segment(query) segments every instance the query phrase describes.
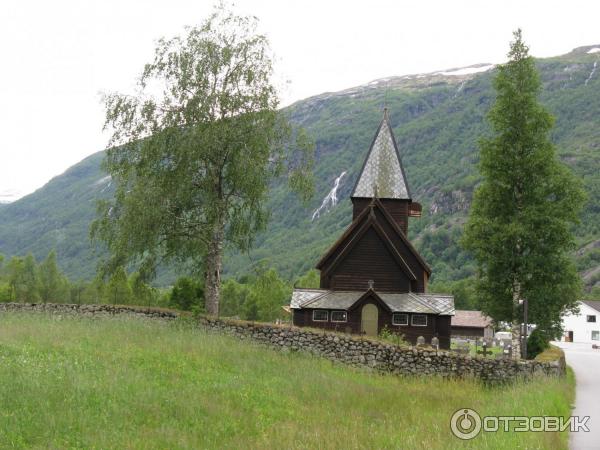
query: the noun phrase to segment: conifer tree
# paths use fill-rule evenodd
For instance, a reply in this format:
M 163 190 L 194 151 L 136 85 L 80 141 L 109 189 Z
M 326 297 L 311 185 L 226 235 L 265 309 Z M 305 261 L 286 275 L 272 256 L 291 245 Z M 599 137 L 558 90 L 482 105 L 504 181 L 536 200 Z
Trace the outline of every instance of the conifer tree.
M 519 330 L 523 321 L 522 300 L 528 300 L 529 323 L 535 323 L 548 340 L 560 334 L 561 315 L 575 307 L 580 291 L 580 280 L 568 252 L 575 247 L 571 227 L 576 222 L 584 200 L 584 194 L 578 182 L 567 167 L 559 161 L 549 135 L 555 120 L 538 101 L 541 84 L 534 62 L 519 30 L 514 33 L 515 40 L 511 43 L 508 62 L 498 67 L 498 73 L 493 82 L 497 95 L 495 102 L 488 115 L 492 136 L 481 141 L 479 166 L 483 181 L 476 191 L 465 231 L 464 244 L 473 254 L 478 266 L 478 291 L 483 311 L 498 321 L 506 321 L 513 324 L 513 357 L 520 357 Z

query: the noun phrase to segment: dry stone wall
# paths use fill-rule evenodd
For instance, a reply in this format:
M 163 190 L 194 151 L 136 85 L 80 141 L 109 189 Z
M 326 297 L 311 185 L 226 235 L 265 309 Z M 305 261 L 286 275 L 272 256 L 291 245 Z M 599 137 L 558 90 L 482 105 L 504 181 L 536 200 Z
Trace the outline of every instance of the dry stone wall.
M 198 318 L 198 324 L 201 328 L 222 334 L 226 334 L 260 343 L 286 352 L 303 351 L 338 362 L 379 372 L 406 375 L 436 375 L 446 377 L 474 377 L 489 382 L 501 382 L 521 378 L 530 378 L 541 374 L 555 376 L 564 376 L 566 371 L 564 356 L 556 361 L 549 362 L 527 361 L 516 361 L 508 359 L 492 359 L 460 355 L 450 352 L 418 347 L 400 347 L 354 336 L 293 327 L 209 318 Z M 124 315 L 165 320 L 172 320 L 180 317 L 180 312 L 154 308 L 105 305 L 29 304 L 0 303 L 0 313 L 7 311 L 24 311 L 91 316 L 105 316 Z
M 176 311 L 158 308 L 149 308 L 106 304 L 96 305 L 58 304 L 49 303 L 43 304 L 17 303 L 0 303 L 0 313 L 4 311 L 25 312 L 42 312 L 65 315 L 102 316 L 127 315 L 141 317 L 160 319 L 176 319 L 180 314 Z

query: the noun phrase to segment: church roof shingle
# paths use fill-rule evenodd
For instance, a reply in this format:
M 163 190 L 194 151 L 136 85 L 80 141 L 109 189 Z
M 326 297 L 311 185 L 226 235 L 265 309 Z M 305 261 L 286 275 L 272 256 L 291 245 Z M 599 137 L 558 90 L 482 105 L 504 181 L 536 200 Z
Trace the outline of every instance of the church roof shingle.
M 444 315 L 454 315 L 454 297 L 450 295 L 417 293 L 393 293 L 377 292 L 376 294 L 387 306 L 393 312 L 420 313 Z M 333 309 L 348 310 L 364 295 L 366 291 L 342 291 L 324 290 L 294 289 L 290 306 L 293 309 L 307 308 L 314 309 Z
M 410 200 L 411 196 L 395 138 L 389 120 L 387 109 L 385 109 L 383 118 L 377 131 L 353 190 L 352 197 L 359 198 L 377 198 Z

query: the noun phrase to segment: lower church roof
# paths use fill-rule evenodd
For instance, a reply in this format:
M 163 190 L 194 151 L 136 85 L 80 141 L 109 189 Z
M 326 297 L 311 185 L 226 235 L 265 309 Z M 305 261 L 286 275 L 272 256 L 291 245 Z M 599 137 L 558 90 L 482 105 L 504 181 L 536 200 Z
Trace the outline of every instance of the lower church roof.
M 454 315 L 454 297 L 450 295 L 422 293 L 383 293 L 372 291 L 375 295 L 385 303 L 392 312 L 421 313 L 443 315 Z M 294 289 L 290 305 L 290 309 L 333 309 L 346 310 L 350 308 L 365 295 L 366 291 L 338 291 L 318 289 Z

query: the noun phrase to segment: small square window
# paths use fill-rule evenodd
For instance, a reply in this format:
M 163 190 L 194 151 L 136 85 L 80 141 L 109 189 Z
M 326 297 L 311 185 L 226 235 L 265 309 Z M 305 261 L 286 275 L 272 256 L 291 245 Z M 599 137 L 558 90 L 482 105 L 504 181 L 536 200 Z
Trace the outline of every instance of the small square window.
M 347 312 L 345 311 L 332 311 L 331 314 L 331 322 L 347 322 Z
M 393 313 L 392 320 L 392 324 L 400 326 L 404 325 L 408 325 L 408 314 L 400 313 Z
M 587 322 L 590 323 L 595 323 L 596 321 L 596 315 L 587 315 Z
M 411 324 L 413 326 L 427 326 L 427 316 L 423 314 L 414 314 L 412 315 Z
M 591 333 L 591 339 L 596 341 L 600 340 L 600 331 L 596 330 L 593 330 Z
M 326 310 L 314 310 L 313 313 L 313 321 L 321 321 L 325 322 L 328 321 L 328 311 Z

